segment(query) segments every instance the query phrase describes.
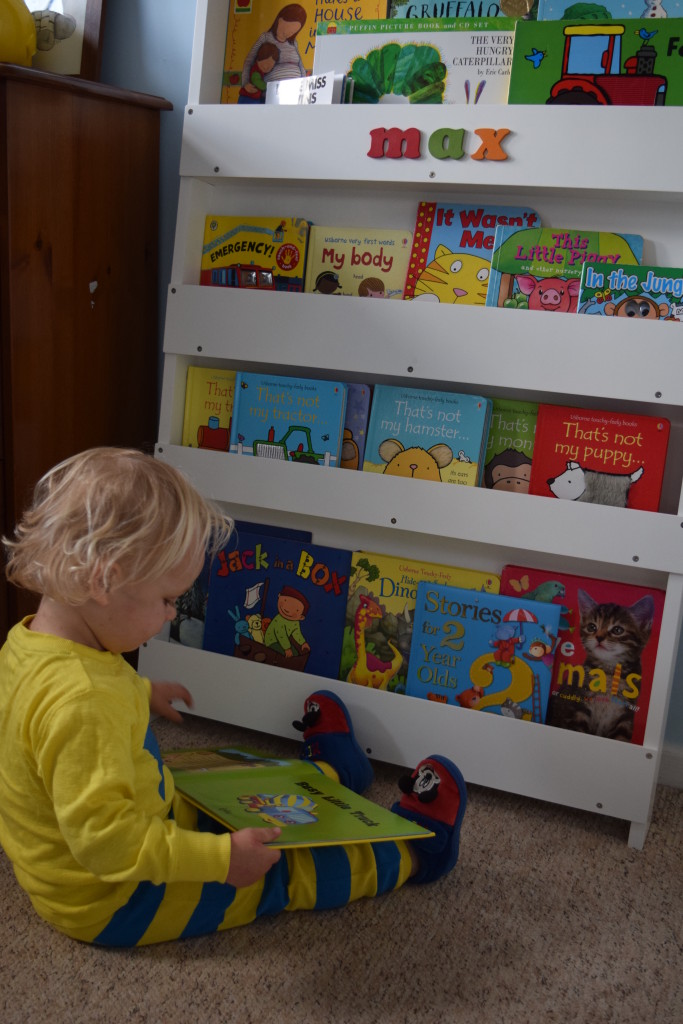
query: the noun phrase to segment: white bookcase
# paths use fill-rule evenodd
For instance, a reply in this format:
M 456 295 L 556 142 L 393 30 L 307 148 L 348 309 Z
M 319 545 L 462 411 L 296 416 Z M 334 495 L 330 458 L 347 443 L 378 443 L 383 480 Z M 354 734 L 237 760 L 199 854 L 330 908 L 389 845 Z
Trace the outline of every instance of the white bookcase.
M 665 588 L 667 596 L 644 744 L 636 746 L 484 714 L 203 652 L 155 638 L 141 650 L 140 670 L 156 678 L 178 678 L 192 687 L 196 714 L 294 738 L 290 724 L 310 690 L 323 686 L 340 694 L 350 707 L 360 741 L 376 759 L 409 766 L 430 752 L 441 752 L 456 760 L 468 781 L 627 820 L 631 846 L 643 846 L 657 778 L 683 607 L 683 330 L 668 324 L 478 308 L 199 287 L 198 283 L 205 214 L 298 215 L 319 223 L 413 228 L 418 200 L 466 197 L 532 205 L 545 225 L 635 232 L 645 236 L 644 262 L 683 267 L 683 183 L 678 152 L 683 131 L 683 109 L 517 106 L 239 107 L 218 104 L 228 0 L 199 0 L 180 167 L 181 187 L 165 336 L 165 365 L 157 456 L 184 469 L 199 488 L 240 518 L 310 528 L 319 543 L 395 553 L 499 572 L 508 560 Z M 181 447 L 186 366 L 202 363 L 332 378 L 424 386 L 664 415 L 673 422 L 661 514 L 317 468 Z M 377 127 L 418 128 L 422 153 L 418 159 L 369 158 L 370 132 Z M 440 128 L 464 129 L 466 155 L 458 160 L 431 157 L 427 139 Z M 503 143 L 507 160 L 473 160 L 482 127 L 511 130 Z

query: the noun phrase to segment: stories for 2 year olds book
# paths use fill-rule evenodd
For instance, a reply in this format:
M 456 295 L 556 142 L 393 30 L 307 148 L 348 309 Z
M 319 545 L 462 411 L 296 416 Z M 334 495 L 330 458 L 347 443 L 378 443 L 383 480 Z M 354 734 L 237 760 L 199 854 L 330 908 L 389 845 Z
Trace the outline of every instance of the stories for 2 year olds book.
M 427 581 L 497 593 L 500 582 L 498 575 L 482 571 L 437 564 L 404 557 L 356 550 L 352 555 L 343 645 L 338 678 L 357 684 L 404 694 L 418 583 Z
M 182 436 L 182 445 L 228 452 L 229 448 L 230 428 L 234 395 L 235 371 L 225 368 L 194 366 L 189 366 L 187 370 L 184 418 Z
M 402 299 L 412 242 L 412 232 L 403 230 L 380 228 L 355 228 L 313 225 L 310 230 L 304 291 L 324 295 L 339 295 L 397 299 Z
M 423 582 L 418 587 L 406 691 L 408 695 L 538 723 L 545 723 L 551 679 L 552 657 L 557 641 L 561 609 L 552 604 Z
M 538 404 L 521 400 L 496 398 L 492 400 L 491 418 L 484 457 L 484 471 L 481 483 L 485 488 L 528 494 L 535 439 Z
M 582 314 L 613 316 L 638 320 L 659 320 L 673 322 L 683 322 L 683 268 L 674 268 L 645 265 L 624 265 L 613 269 L 601 268 L 585 265 L 582 272 L 578 302 L 578 312 Z
M 310 223 L 302 218 L 231 216 L 208 215 L 206 219 L 201 261 L 200 284 L 212 286 L 298 292 L 303 290 L 306 254 Z
M 172 774 L 176 789 L 190 802 L 231 831 L 251 827 L 262 828 L 276 826 L 281 828 L 281 836 L 268 846 L 279 849 L 429 838 L 433 832 L 378 805 L 325 775 L 312 762 L 296 759 L 277 759 L 242 749 L 226 747 L 166 752 L 161 756 Z

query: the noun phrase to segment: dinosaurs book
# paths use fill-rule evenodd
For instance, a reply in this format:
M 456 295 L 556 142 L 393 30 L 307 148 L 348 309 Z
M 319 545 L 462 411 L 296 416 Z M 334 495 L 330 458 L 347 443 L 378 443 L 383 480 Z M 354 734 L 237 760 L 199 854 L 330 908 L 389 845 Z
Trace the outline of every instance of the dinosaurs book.
M 539 408 L 529 493 L 553 498 L 658 512 L 670 429 L 669 421 L 665 418 L 630 412 L 622 413 L 573 407 L 540 404 Z
M 408 695 L 471 709 L 495 713 L 509 718 L 544 723 L 550 690 L 552 657 L 557 641 L 561 609 L 553 604 L 422 582 L 418 588 L 406 691 Z
M 277 759 L 236 748 L 203 748 L 195 750 L 165 752 L 162 757 L 173 776 L 175 787 L 186 799 L 222 824 L 229 831 L 250 827 L 280 826 L 282 835 L 271 845 L 275 848 L 311 847 L 408 839 L 428 838 L 433 832 L 378 805 L 323 774 L 310 761 Z
M 586 265 L 582 271 L 578 301 L 578 312 L 582 314 L 614 316 L 636 320 L 646 319 L 679 322 L 683 321 L 683 268 L 674 268 L 645 265 L 623 265 L 610 269 Z
M 402 299 L 412 242 L 412 233 L 404 230 L 380 228 L 352 228 L 313 225 L 310 232 L 304 291 L 324 295 L 339 295 L 395 299 Z
M 421 561 L 403 557 L 356 550 L 352 555 L 345 624 L 339 678 L 360 685 L 404 693 L 418 583 L 422 581 L 437 582 L 494 593 L 499 589 L 499 577 L 491 573 Z
M 513 598 L 520 596 L 557 605 L 561 613 L 546 723 L 558 727 L 642 745 L 653 677 L 665 595 L 663 591 L 634 585 L 507 564 L 502 571 L 501 592 Z

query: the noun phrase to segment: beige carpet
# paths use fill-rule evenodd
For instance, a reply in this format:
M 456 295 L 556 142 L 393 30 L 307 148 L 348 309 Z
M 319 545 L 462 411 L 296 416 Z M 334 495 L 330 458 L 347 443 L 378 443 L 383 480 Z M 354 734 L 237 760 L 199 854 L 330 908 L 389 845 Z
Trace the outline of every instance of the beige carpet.
M 410 886 L 397 893 L 331 912 L 286 914 L 229 933 L 134 951 L 103 950 L 77 944 L 40 922 L 16 884 L 5 856 L 0 853 L 0 1021 L 4 1024 L 265 1024 L 417 1024 L 421 1022 L 474 1024 L 679 1024 L 683 1019 L 683 847 L 681 827 L 683 792 L 660 786 L 650 833 L 643 852 L 628 849 L 626 823 L 473 787 L 463 829 L 460 862 L 453 875 L 429 887 Z M 238 742 L 285 754 L 295 754 L 295 745 L 188 716 L 181 729 L 162 722 L 154 725 L 162 747 Z M 395 800 L 397 768 L 379 765 L 370 797 L 385 805 Z

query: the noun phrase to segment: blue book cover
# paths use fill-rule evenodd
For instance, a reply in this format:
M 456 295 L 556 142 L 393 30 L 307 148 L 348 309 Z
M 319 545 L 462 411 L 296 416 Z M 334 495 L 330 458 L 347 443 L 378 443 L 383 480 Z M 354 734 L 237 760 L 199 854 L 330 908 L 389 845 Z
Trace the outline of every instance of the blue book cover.
M 582 314 L 612 316 L 640 320 L 644 319 L 677 322 L 683 321 L 683 267 L 674 268 L 649 265 L 622 265 L 613 269 L 584 266 L 581 278 L 577 312 Z
M 205 650 L 336 679 L 339 670 L 352 552 L 264 532 L 240 530 L 211 562 L 203 646 Z
M 554 656 L 562 607 L 551 603 L 506 596 L 420 581 L 418 588 L 406 689 L 407 695 L 498 714 L 507 717 L 544 723 L 548 704 Z
M 353 382 L 347 384 L 347 399 L 341 459 L 340 463 L 342 468 L 358 470 L 362 467 L 364 457 L 372 391 L 371 385 Z
M 491 400 L 480 396 L 387 385 L 378 385 L 374 388 L 363 469 L 372 472 L 423 480 L 475 486 L 480 482 L 483 465 L 483 457 L 491 411 Z
M 239 371 L 236 376 L 230 443 L 230 451 L 234 453 L 322 466 L 337 467 L 340 459 L 346 406 L 346 385 L 340 382 Z
M 592 14 L 594 19 L 634 19 L 661 18 L 679 16 L 683 15 L 683 0 L 602 0 L 598 3 L 576 3 L 571 0 L 538 0 L 537 21 L 550 20 L 569 21 Z M 576 13 L 580 9 L 586 14 Z

